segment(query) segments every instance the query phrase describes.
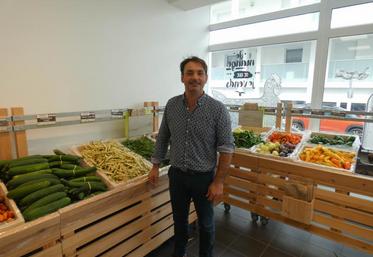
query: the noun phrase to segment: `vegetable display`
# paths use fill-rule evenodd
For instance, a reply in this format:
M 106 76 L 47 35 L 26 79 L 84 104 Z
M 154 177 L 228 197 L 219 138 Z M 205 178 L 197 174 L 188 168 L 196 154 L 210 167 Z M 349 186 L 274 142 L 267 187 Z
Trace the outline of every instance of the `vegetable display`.
M 307 162 L 309 162 L 342 169 L 350 170 L 353 162 L 356 155 L 355 153 L 346 151 L 338 150 L 330 148 L 320 145 L 314 147 L 305 147 L 299 155 L 300 160 Z
M 3 222 L 8 221 L 14 218 L 15 216 L 14 212 L 10 210 L 6 204 L 5 205 L 5 201 L 4 197 L 0 196 L 0 225 Z
M 340 135 L 331 136 L 317 135 L 310 138 L 309 142 L 314 144 L 333 145 L 343 145 L 352 146 L 355 140 L 355 137 L 351 136 L 338 136 Z
M 151 160 L 151 156 L 152 156 L 155 150 L 155 142 L 145 136 L 143 136 L 137 139 L 128 139 L 122 142 L 123 145 L 127 148 L 140 155 L 149 161 Z M 166 155 L 166 160 L 164 160 L 160 163 L 160 167 L 163 167 L 169 165 L 169 160 Z
M 286 132 L 274 131 L 268 138 L 269 141 L 275 143 L 277 142 L 282 144 L 289 143 L 295 145 L 299 144 L 302 138 L 302 135 Z
M 236 146 L 236 147 L 243 148 L 250 148 L 253 146 L 263 142 L 263 141 L 260 136 L 260 135 L 255 134 L 253 131 L 239 130 L 235 130 L 233 133 L 234 138 L 234 142 Z
M 256 148 L 256 152 L 262 154 L 270 154 L 274 156 L 287 157 L 291 155 L 294 151 L 297 145 L 301 142 L 302 138 L 302 135 L 288 132 L 277 131 L 273 131 L 268 137 L 267 140 L 268 142 L 263 143 L 259 144 Z
M 59 155 L 36 155 L 9 161 L 0 161 L 2 165 L 0 175 L 5 182 L 8 189 L 7 197 L 15 200 L 23 215 L 26 221 L 30 221 L 55 211 L 75 201 L 81 200 L 107 190 L 106 185 L 97 177 L 90 175 L 95 173 L 96 167 L 85 168 L 80 166 L 80 161 L 81 157 L 66 154 L 58 150 L 54 150 Z M 94 181 L 94 185 L 91 185 L 91 181 Z M 72 185 L 69 183 L 80 183 Z M 70 182 L 68 179 L 75 180 Z
M 108 176 L 114 181 L 119 182 L 127 181 L 131 179 L 145 174 L 149 172 L 151 165 L 143 158 L 122 145 L 114 141 L 95 141 L 81 147 L 80 152 L 86 161 L 100 169 Z

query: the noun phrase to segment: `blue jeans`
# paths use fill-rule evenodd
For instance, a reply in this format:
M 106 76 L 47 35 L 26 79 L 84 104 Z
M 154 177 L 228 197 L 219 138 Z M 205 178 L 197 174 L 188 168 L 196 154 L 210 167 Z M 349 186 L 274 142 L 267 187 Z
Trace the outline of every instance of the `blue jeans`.
M 192 174 L 184 172 L 179 169 L 171 166 L 168 173 L 169 179 L 169 188 L 173 213 L 175 240 L 174 257 L 181 257 L 185 255 L 188 238 L 188 230 L 189 226 L 188 219 L 191 199 L 193 200 L 196 210 L 198 219 L 200 242 L 199 253 L 200 257 L 212 257 L 212 253 L 215 236 L 215 230 L 213 214 L 213 203 L 207 199 L 206 195 L 208 191 L 209 186 L 213 180 L 214 176 L 214 172 L 200 173 L 196 173 Z

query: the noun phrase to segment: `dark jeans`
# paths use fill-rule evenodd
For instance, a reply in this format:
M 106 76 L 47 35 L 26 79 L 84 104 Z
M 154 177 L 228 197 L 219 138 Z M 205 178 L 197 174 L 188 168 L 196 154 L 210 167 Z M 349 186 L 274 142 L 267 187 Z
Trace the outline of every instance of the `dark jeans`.
M 213 212 L 213 203 L 207 199 L 206 194 L 214 176 L 214 172 L 192 174 L 184 172 L 174 167 L 170 167 L 168 174 L 169 178 L 169 186 L 174 222 L 175 242 L 174 257 L 181 257 L 185 255 L 186 251 L 186 247 L 188 240 L 188 230 L 189 226 L 188 219 L 191 199 L 193 200 L 197 214 L 199 227 L 200 245 L 199 251 L 200 257 L 212 257 L 212 253 L 214 241 L 215 231 Z

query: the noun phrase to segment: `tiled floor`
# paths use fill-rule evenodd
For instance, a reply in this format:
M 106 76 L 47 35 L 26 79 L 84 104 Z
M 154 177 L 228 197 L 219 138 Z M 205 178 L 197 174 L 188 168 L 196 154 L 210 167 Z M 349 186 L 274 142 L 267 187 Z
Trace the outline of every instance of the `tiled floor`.
M 272 220 L 265 226 L 251 222 L 250 213 L 235 207 L 231 207 L 230 213 L 225 213 L 223 205 L 219 205 L 215 209 L 216 228 L 215 257 L 364 257 L 373 256 L 344 246 L 336 242 L 328 240 L 301 230 Z M 151 253 L 145 257 L 171 257 L 173 246 L 173 237 Z M 189 243 L 187 253 L 189 257 L 198 257 L 198 234 L 195 230 L 192 234 L 192 238 Z

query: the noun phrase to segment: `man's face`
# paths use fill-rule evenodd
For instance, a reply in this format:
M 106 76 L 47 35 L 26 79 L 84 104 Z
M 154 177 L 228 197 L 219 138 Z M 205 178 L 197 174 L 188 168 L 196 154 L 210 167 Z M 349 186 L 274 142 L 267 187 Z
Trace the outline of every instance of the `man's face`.
M 181 80 L 184 84 L 186 93 L 187 91 L 194 94 L 202 94 L 204 86 L 207 81 L 207 75 L 204 70 L 202 65 L 200 63 L 196 62 L 188 62 L 184 67 L 184 72 L 181 77 Z

